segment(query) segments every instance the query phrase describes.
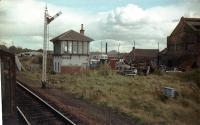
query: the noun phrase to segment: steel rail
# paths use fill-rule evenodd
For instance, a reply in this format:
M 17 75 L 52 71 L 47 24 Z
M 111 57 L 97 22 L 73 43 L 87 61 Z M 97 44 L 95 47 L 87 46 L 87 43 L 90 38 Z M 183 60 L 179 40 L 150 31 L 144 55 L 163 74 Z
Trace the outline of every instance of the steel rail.
M 68 122 L 72 125 L 76 125 L 74 122 L 65 116 L 60 112 L 53 107 L 41 98 L 26 87 L 23 85 L 18 81 L 16 82 L 17 84 L 18 85 L 22 88 L 28 92 L 43 103 L 48 107 L 54 112 L 58 114 L 59 114 L 59 116 Z
M 26 118 L 24 114 L 17 105 L 17 110 L 23 118 L 27 125 L 31 125 L 27 118 Z

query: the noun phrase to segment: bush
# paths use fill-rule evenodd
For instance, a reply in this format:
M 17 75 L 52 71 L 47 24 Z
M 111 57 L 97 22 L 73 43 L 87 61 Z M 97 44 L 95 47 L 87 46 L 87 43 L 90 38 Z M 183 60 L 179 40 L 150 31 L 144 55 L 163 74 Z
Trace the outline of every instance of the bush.
M 55 71 L 51 70 L 49 72 L 50 74 L 55 75 L 57 73 Z
M 160 75 L 159 76 L 163 75 L 163 72 L 160 70 L 158 69 L 154 71 L 155 76 L 156 75 Z

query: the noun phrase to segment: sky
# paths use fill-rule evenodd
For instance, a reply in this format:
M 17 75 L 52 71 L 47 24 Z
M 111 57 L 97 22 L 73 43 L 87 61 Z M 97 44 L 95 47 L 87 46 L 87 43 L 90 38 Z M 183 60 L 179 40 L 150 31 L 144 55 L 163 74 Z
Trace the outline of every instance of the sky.
M 49 25 L 49 39 L 56 37 L 62 33 L 72 29 L 79 32 L 81 24 L 84 24 L 85 34 L 86 35 L 95 40 L 96 41 L 91 42 L 90 51 L 101 51 L 101 44 L 104 51 L 106 41 L 108 44 L 108 51 L 114 50 L 118 50 L 118 46 L 120 52 L 128 52 L 132 49 L 134 41 L 135 41 L 136 48 L 157 49 L 159 44 L 161 50 L 166 47 L 167 38 L 176 26 L 182 16 L 187 17 L 200 18 L 200 0 L 94 0 L 30 0 L 0 0 L 0 43 L 9 46 L 13 45 L 24 48 L 37 49 L 43 48 L 43 36 L 44 14 L 45 5 L 47 4 L 49 14 L 52 16 L 61 10 L 62 14 Z M 52 50 L 53 46 L 51 42 L 49 42 L 49 49 Z

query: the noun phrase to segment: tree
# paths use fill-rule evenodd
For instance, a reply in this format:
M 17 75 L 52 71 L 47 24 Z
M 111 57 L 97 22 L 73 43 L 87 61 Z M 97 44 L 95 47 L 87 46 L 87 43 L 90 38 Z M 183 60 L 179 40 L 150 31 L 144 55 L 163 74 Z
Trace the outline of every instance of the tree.
M 42 54 L 43 50 L 44 49 L 38 49 L 37 52 L 41 52 Z
M 0 45 L 0 49 L 7 51 L 9 49 L 4 45 Z
M 22 50 L 24 51 L 22 52 L 29 52 L 33 50 L 26 48 Z
M 23 52 L 23 51 L 22 47 L 16 47 L 16 52 L 17 54 Z
M 16 53 L 17 48 L 14 46 L 10 46 L 8 50 L 10 51 L 8 52 L 15 53 Z

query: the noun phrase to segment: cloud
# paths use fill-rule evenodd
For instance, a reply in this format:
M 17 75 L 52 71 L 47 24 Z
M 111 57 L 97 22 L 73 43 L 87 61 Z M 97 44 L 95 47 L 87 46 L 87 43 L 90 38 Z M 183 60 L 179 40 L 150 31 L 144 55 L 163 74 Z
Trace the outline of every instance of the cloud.
M 133 41 L 136 41 L 136 47 L 141 48 L 157 48 L 157 44 L 159 41 L 161 49 L 162 48 L 166 47 L 166 38 L 172 31 L 175 27 L 182 16 L 191 17 L 200 17 L 198 4 L 200 0 L 195 0 L 192 2 L 188 2 L 185 0 L 181 0 L 184 1 L 176 5 L 161 6 L 157 6 L 150 8 L 144 9 L 141 7 L 134 4 L 129 4 L 125 6 L 115 8 L 115 9 L 104 12 L 87 13 L 89 11 L 78 10 L 75 8 L 71 8 L 63 6 L 59 6 L 51 4 L 48 5 L 49 14 L 52 16 L 61 10 L 63 14 L 50 24 L 50 39 L 68 30 L 73 29 L 79 32 L 80 24 L 84 23 L 85 30 L 85 34 L 90 37 L 97 40 L 90 45 L 95 50 L 101 51 L 100 50 L 102 40 L 104 45 L 107 41 L 110 50 L 114 49 L 117 50 L 120 42 L 120 52 L 127 52 L 131 50 L 133 45 Z M 0 41 L 8 42 L 13 41 L 18 46 L 37 49 L 42 48 L 43 42 L 43 23 L 44 9 L 45 3 L 40 1 L 34 0 L 24 0 L 18 1 L 10 0 L 0 1 Z M 50 44 L 50 48 L 52 49 L 52 44 Z
M 123 41 L 124 41 L 121 47 L 124 48 L 122 51 L 127 51 L 131 50 L 132 46 L 129 42 L 125 42 L 128 41 L 136 41 L 136 47 L 141 48 L 157 48 L 158 46 L 158 41 L 160 44 L 161 49 L 165 48 L 166 46 L 166 37 L 171 34 L 171 33 L 179 21 L 182 16 L 191 17 L 200 17 L 200 16 L 194 14 L 198 13 L 198 9 L 197 9 L 196 5 L 191 4 L 186 2 L 185 4 L 174 5 L 164 6 L 158 6 L 146 9 L 142 9 L 142 8 L 136 5 L 130 4 L 124 7 L 119 7 L 114 10 L 113 10 L 106 12 L 100 13 L 99 16 L 101 17 L 98 21 L 95 30 L 101 32 L 100 34 L 96 34 L 96 38 L 107 39 L 107 38 L 112 39 Z M 116 48 L 116 44 L 113 48 L 113 49 Z M 191 8 L 190 11 L 188 11 L 190 7 Z M 126 46 L 129 45 L 129 47 Z
M 9 46 L 10 41 L 15 41 L 14 43 L 18 46 L 22 46 L 24 47 L 37 49 L 42 48 L 43 38 L 44 17 L 44 13 L 45 3 L 34 0 L 21 0 L 17 1 L 7 0 L 6 1 L 2 1 L 0 5 L 0 41 L 2 41 L 7 42 Z M 81 21 L 83 23 L 88 23 L 88 21 L 85 21 L 85 18 L 90 18 L 84 13 L 80 12 L 76 12 L 68 8 L 57 6 L 48 3 L 49 13 L 52 16 L 61 10 L 63 14 L 59 18 L 52 22 L 50 26 L 49 25 L 50 31 L 50 38 L 54 37 L 59 34 L 67 30 L 72 29 L 76 29 L 80 28 Z M 52 43 L 50 47 L 52 50 Z
M 130 4 L 125 7 L 120 7 L 112 11 L 107 13 L 106 23 L 111 24 L 129 25 L 134 25 L 141 21 L 145 15 L 144 11 L 142 9 L 135 5 L 131 4 Z

